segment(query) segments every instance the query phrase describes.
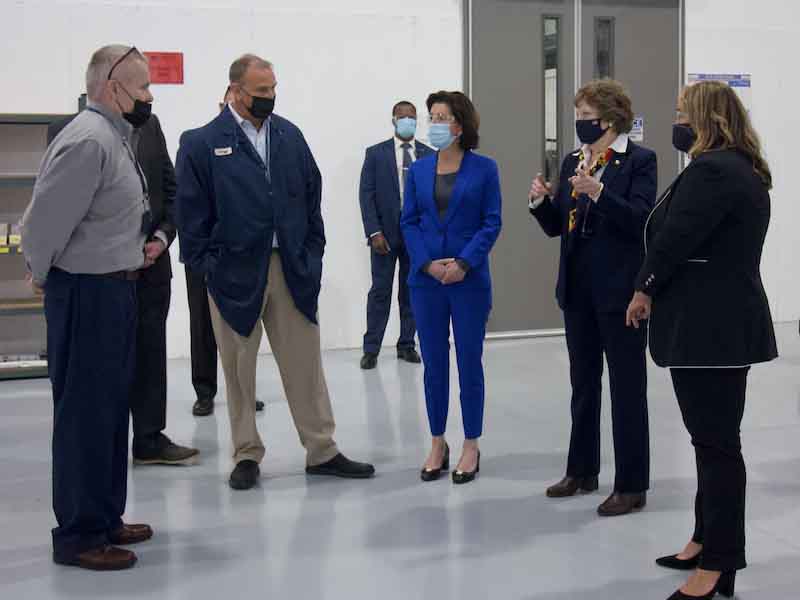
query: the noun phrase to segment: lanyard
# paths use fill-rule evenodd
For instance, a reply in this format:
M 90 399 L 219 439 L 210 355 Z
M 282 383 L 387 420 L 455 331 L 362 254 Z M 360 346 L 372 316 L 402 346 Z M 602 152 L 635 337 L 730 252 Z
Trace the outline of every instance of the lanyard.
M 142 188 L 143 198 L 143 203 L 145 211 L 149 211 L 149 192 L 146 180 L 141 169 L 140 165 L 133 152 L 127 140 L 122 136 L 109 118 L 100 111 L 92 107 L 87 107 L 87 109 L 105 118 L 116 132 L 120 135 L 121 142 L 126 150 L 128 156 L 132 162 L 140 182 Z

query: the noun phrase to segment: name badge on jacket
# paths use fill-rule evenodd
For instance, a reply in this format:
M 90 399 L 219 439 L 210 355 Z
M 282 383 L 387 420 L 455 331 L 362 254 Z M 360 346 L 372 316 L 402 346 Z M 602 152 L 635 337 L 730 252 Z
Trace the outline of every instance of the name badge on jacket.
M 230 155 L 234 152 L 233 151 L 231 147 L 225 147 L 221 148 L 215 148 L 214 150 L 215 156 L 226 156 Z

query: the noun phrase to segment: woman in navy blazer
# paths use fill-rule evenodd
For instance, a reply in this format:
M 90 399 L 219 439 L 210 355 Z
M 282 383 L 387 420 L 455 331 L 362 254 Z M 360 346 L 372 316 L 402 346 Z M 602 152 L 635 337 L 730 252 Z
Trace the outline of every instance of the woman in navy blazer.
M 626 328 L 625 313 L 643 257 L 643 227 L 656 198 L 657 168 L 655 153 L 632 142 L 628 137 L 633 118 L 630 98 L 618 81 L 602 80 L 588 83 L 580 89 L 575 97 L 577 134 L 584 146 L 564 158 L 558 190 L 554 192 L 539 176 L 534 180 L 529 199 L 531 212 L 548 236 L 561 237 L 561 255 L 556 295 L 564 316 L 570 365 L 572 430 L 565 478 L 547 490 L 547 496 L 557 498 L 598 489 L 600 447 L 601 384 L 604 354 L 609 367 L 616 475 L 612 494 L 597 508 L 601 517 L 622 515 L 644 506 L 649 482 L 649 442 L 646 385 L 646 331 Z
M 449 448 L 444 438 L 449 403 L 449 337 L 451 320 L 455 340 L 465 441 L 458 467 L 453 473 L 454 484 L 466 483 L 474 479 L 480 467 L 478 440 L 482 433 L 484 400 L 482 355 L 486 324 L 491 307 L 491 288 L 489 254 L 501 230 L 501 194 L 496 161 L 471 152 L 478 146 L 479 117 L 471 101 L 463 93 L 442 91 L 430 95 L 426 103 L 430 114 L 430 142 L 439 152 L 415 161 L 407 177 L 401 226 L 410 257 L 409 285 L 425 369 L 424 379 L 427 409 L 433 441 L 431 450 L 421 474 L 422 481 L 436 480 L 449 466 Z

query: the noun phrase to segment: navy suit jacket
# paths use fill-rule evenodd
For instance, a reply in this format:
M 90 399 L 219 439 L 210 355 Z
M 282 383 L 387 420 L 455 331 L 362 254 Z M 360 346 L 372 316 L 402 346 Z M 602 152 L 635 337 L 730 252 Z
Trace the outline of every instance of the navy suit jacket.
M 227 107 L 216 118 L 202 128 L 186 131 L 181 137 L 177 160 L 177 220 L 182 261 L 194 271 L 206 275 L 208 289 L 226 322 L 238 333 L 245 336 L 251 333 L 261 314 L 272 248 L 273 232 L 277 234 L 285 279 L 296 306 L 310 321 L 316 323 L 325 239 L 321 208 L 321 176 L 310 150 L 300 130 L 286 119 L 273 115 L 270 122 L 271 148 L 271 185 L 267 181 L 263 162 Z
M 366 238 L 377 232 L 382 232 L 391 247 L 396 248 L 403 245 L 400 227 L 401 203 L 395 144 L 395 138 L 388 140 L 367 148 L 361 174 L 359 190 L 359 199 Z M 434 150 L 416 140 L 414 146 L 417 159 L 422 158 Z
M 410 258 L 409 287 L 436 287 L 443 284 L 422 270 L 428 263 L 436 259 L 451 258 L 464 260 L 470 267 L 464 280 L 454 285 L 466 288 L 491 288 L 490 269 L 488 255 L 501 231 L 501 192 L 497 164 L 493 159 L 467 151 L 463 158 L 446 214 L 441 219 L 434 196 L 438 153 L 432 153 L 412 165 L 407 177 L 401 226 Z
M 589 242 L 579 239 L 582 221 L 589 210 L 594 233 L 591 242 L 591 271 L 578 276 L 591 278 L 595 307 L 602 312 L 625 311 L 633 294 L 634 282 L 644 259 L 643 238 L 646 220 L 655 203 L 657 188 L 657 160 L 654 152 L 629 141 L 626 153 L 616 154 L 606 167 L 600 180 L 605 186 L 597 204 L 583 194 L 577 199 L 572 198 L 572 187 L 568 179 L 574 175 L 579 162 L 578 151 L 569 155 L 563 161 L 558 188 L 553 198 L 545 198 L 544 202 L 531 212 L 538 221 L 547 235 L 561 238 L 560 260 L 556 296 L 560 307 L 565 310 L 571 305 L 569 286 L 570 262 L 577 244 Z M 577 208 L 577 229 L 569 233 L 569 212 Z

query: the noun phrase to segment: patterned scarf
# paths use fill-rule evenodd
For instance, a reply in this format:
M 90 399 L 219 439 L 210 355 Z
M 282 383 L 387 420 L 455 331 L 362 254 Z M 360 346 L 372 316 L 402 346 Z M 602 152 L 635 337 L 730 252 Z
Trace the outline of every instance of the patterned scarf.
M 592 177 L 610 162 L 614 155 L 614 150 L 608 148 L 603 155 L 599 157 L 590 168 L 588 172 L 589 176 Z M 576 229 L 577 225 L 577 206 L 569 212 L 569 220 L 568 231 L 570 233 Z M 586 158 L 583 150 L 581 150 L 579 154 L 579 165 L 584 165 Z M 579 194 L 573 189 L 571 196 L 577 201 Z

